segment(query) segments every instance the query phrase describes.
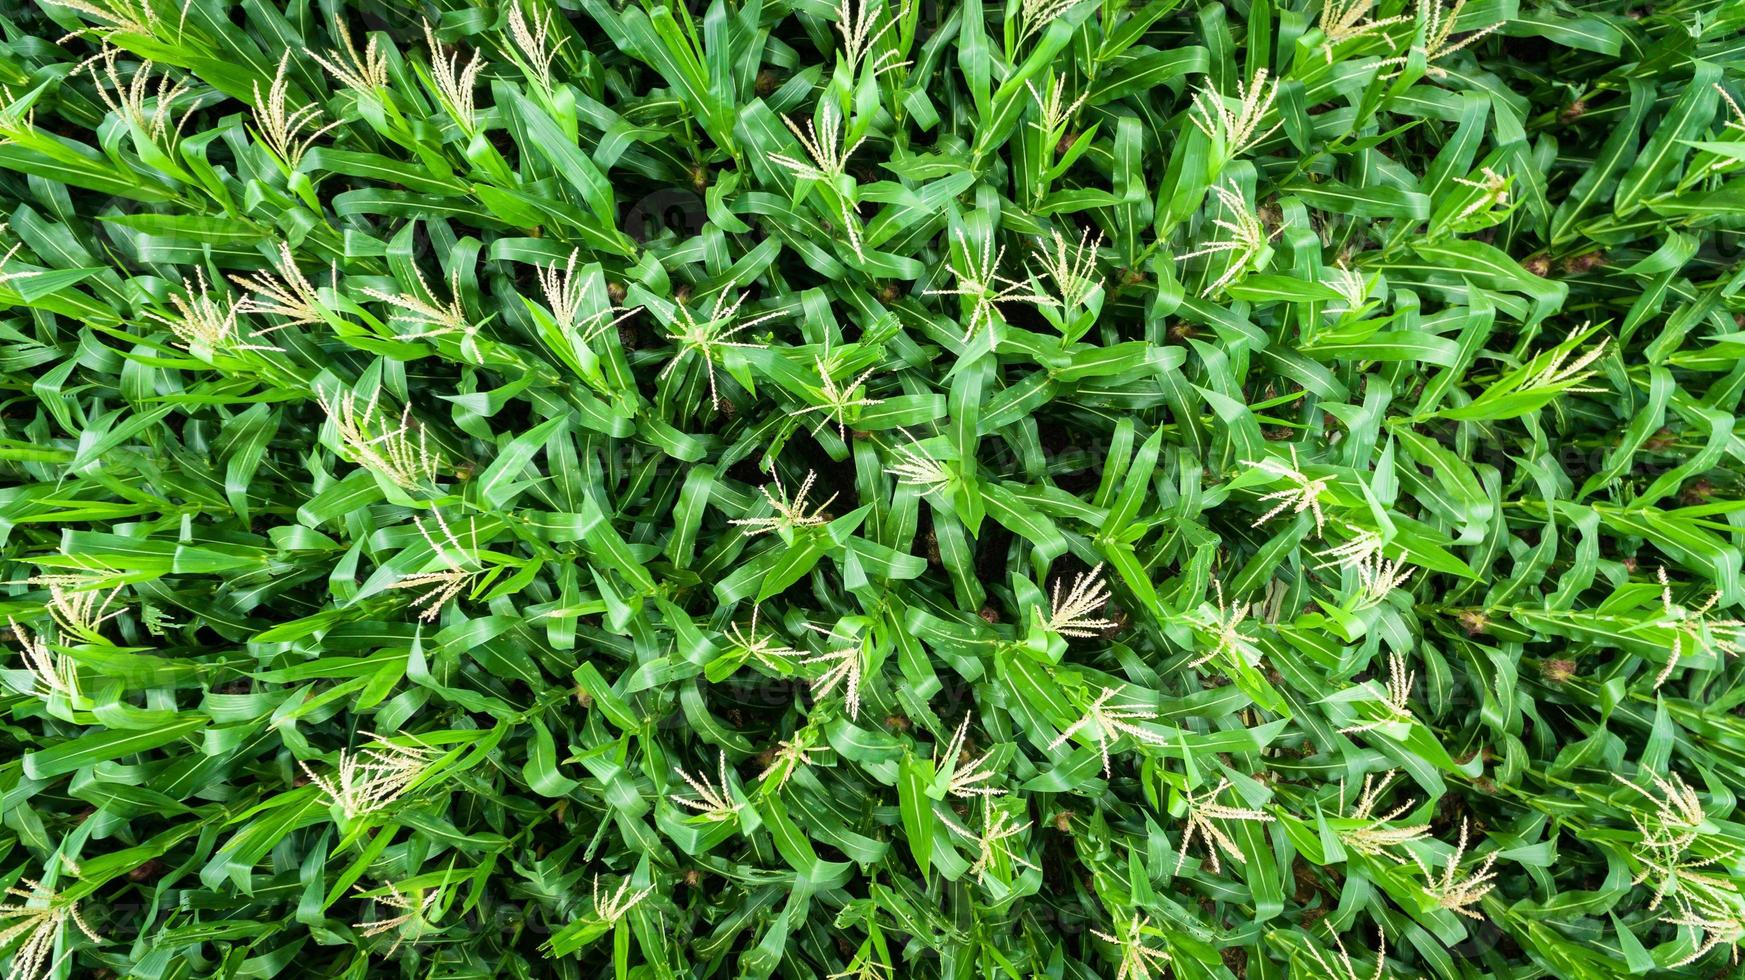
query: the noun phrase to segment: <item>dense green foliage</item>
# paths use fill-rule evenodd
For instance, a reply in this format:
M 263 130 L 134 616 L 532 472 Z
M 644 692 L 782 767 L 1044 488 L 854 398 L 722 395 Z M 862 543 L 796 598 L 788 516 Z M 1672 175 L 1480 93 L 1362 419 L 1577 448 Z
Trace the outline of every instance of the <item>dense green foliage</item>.
M 1745 354 L 1737 228 L 1745 227 L 1745 2 L 1628 4 L 1113 0 L 843 0 L 442 0 L 416 5 L 294 0 L 47 0 L 0 10 L 0 475 L 6 638 L 0 658 L 0 942 L 14 977 L 617 976 L 1281 978 L 1727 976 L 1745 928 L 1745 689 L 1741 674 Z

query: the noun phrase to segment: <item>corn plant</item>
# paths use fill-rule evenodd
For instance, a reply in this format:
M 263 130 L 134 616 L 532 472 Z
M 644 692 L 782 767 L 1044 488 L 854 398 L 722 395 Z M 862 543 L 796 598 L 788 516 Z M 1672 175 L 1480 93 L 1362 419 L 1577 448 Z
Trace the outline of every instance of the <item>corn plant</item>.
M 1735 976 L 1745 932 L 1745 582 L 1744 75 L 1740 0 L 1572 5 L 1551 0 L 695 0 L 323 0 L 17 0 L 0 7 L 0 958 L 10 977 L 446 977 L 1561 978 Z

